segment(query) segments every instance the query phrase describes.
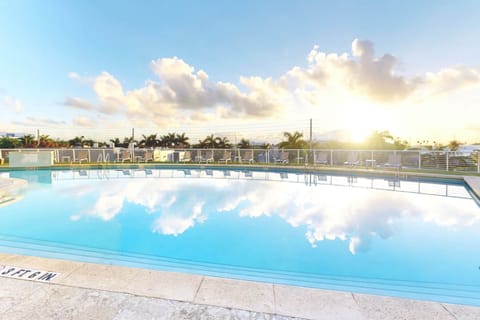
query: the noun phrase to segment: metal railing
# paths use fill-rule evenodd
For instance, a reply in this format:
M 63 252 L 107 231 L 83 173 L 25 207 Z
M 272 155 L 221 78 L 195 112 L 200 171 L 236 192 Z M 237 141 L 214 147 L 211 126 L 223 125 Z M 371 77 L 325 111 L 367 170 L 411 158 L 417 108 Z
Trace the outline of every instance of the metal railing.
M 230 164 L 298 165 L 376 169 L 403 169 L 439 171 L 451 172 L 452 171 L 480 173 L 479 152 L 461 153 L 450 151 L 385 150 L 354 150 L 320 149 L 307 150 L 301 149 L 167 149 L 158 148 L 154 149 L 130 148 L 91 148 L 35 149 L 0 149 L 0 165 L 9 163 L 9 154 L 13 152 L 29 152 L 52 151 L 55 164 L 77 164 L 140 163 L 188 163 L 211 164 L 215 163 Z

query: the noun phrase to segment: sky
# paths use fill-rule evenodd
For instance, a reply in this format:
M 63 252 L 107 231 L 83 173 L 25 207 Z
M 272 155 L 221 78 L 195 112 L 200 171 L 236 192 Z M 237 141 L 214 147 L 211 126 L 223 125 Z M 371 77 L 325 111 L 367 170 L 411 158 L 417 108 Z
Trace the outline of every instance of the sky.
M 480 141 L 479 107 L 480 97 L 480 4 L 476 1 L 374 1 L 273 1 L 181 1 L 50 1 L 0 0 L 0 132 L 40 132 L 55 137 L 70 137 L 81 134 L 93 138 L 100 136 L 128 136 L 132 127 L 138 132 L 165 134 L 174 131 L 200 137 L 212 133 L 266 140 L 283 131 L 300 130 L 308 137 L 309 118 L 313 120 L 314 139 L 345 138 L 360 141 L 373 130 L 388 130 L 394 135 L 414 143 L 419 140 L 446 142 L 455 139 L 471 143 Z

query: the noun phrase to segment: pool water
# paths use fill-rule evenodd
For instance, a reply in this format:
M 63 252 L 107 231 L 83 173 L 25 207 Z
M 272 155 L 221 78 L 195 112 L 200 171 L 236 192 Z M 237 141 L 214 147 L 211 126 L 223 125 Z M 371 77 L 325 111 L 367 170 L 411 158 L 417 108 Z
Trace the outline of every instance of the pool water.
M 202 274 L 243 279 L 465 304 L 480 306 L 480 208 L 464 184 L 453 181 L 425 181 L 393 178 L 261 170 L 215 170 L 200 168 L 195 169 L 47 170 L 2 172 L 2 176 L 26 179 L 30 183 L 17 200 L 0 206 L 0 252 L 16 253 Z

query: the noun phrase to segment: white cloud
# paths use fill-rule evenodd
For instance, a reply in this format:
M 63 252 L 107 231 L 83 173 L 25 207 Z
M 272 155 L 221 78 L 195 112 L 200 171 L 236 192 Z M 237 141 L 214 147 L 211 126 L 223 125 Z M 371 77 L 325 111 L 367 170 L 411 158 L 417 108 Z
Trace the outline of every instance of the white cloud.
M 99 109 L 100 112 L 108 114 L 113 114 L 119 112 L 121 108 L 124 104 L 124 95 L 122 86 L 118 80 L 113 76 L 107 72 L 103 72 L 95 79 L 93 87 L 95 92 L 99 98 L 100 102 Z
M 470 110 L 478 106 L 478 97 L 465 92 L 468 88 L 480 88 L 480 69 L 463 66 L 447 68 L 440 71 L 411 76 L 401 73 L 399 59 L 390 53 L 376 55 L 373 42 L 356 39 L 352 42 L 350 52 L 340 53 L 323 52 L 315 45 L 306 58 L 307 66 L 294 66 L 278 78 L 251 76 L 241 76 L 237 84 L 211 80 L 206 71 L 197 69 L 178 57 L 154 59 L 150 64 L 151 70 L 159 79 L 146 81 L 143 86 L 126 90 L 115 76 L 105 71 L 93 79 L 84 78 L 75 72 L 68 73 L 70 78 L 91 84 L 98 100 L 95 106 L 82 98 L 66 98 L 65 105 L 86 111 L 118 116 L 126 120 L 125 125 L 175 127 L 202 123 L 207 125 L 215 123 L 269 120 L 278 121 L 305 118 L 319 119 L 316 125 L 326 131 L 350 129 L 355 132 L 377 130 L 391 130 L 396 136 L 411 135 L 436 127 L 452 124 L 451 101 L 462 101 L 462 107 Z M 459 127 L 464 126 L 458 113 L 453 113 L 453 123 Z M 436 140 L 453 138 L 437 137 Z

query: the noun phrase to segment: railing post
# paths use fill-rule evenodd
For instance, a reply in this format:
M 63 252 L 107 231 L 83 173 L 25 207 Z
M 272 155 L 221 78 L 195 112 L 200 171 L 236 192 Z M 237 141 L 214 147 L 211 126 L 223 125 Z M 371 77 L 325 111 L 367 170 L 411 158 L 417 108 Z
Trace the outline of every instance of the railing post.
M 446 151 L 446 171 L 449 171 L 449 151 Z
M 477 173 L 480 173 L 480 151 L 477 151 Z
M 418 169 L 421 169 L 421 151 L 419 151 L 418 154 Z

